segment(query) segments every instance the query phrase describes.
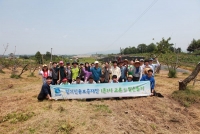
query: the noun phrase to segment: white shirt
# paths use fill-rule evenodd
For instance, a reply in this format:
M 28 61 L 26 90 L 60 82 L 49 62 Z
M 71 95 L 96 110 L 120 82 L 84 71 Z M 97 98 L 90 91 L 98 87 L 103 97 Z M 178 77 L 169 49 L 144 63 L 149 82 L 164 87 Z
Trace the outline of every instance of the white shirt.
M 89 83 L 89 81 L 87 81 L 86 84 L 96 84 L 96 82 L 94 80 L 93 83 Z
M 76 81 L 75 81 L 70 84 L 77 84 L 79 83 L 76 83 Z M 81 80 L 79 84 L 83 84 L 85 83 L 82 81 Z
M 115 75 L 117 76 L 117 79 L 119 79 L 121 75 L 121 71 L 119 67 L 114 68 L 113 65 L 111 68 L 112 76 Z

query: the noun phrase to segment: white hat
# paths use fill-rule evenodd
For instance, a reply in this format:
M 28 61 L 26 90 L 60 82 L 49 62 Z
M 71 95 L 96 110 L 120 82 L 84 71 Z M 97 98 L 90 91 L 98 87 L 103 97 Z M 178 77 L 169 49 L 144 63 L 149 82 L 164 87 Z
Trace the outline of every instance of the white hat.
M 100 62 L 96 61 L 95 60 L 94 64 L 98 64 Z

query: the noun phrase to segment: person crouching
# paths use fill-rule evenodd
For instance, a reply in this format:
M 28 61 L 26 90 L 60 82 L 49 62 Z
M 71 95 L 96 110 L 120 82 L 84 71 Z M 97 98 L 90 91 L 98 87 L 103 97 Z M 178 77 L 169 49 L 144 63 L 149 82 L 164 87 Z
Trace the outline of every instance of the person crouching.
M 46 81 L 42 86 L 41 90 L 37 98 L 39 101 L 43 101 L 45 99 L 51 100 L 52 99 L 51 96 L 50 85 L 52 81 L 52 77 L 50 76 L 49 75 L 46 79 Z
M 64 78 L 61 83 L 60 85 L 70 85 L 70 83 L 69 83 L 67 78 Z

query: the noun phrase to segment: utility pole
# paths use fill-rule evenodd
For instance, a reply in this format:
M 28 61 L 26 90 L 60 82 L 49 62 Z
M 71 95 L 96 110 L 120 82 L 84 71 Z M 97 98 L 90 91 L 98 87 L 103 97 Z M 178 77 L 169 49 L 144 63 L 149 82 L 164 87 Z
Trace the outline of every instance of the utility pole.
M 51 49 L 51 63 L 52 61 L 52 47 Z
M 42 53 L 42 64 L 44 64 L 43 55 Z

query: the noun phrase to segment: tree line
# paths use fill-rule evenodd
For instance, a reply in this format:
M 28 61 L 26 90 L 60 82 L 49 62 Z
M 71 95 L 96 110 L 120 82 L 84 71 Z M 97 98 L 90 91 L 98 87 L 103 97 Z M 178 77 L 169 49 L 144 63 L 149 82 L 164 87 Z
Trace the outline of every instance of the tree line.
M 123 54 L 130 54 L 145 53 L 152 53 L 158 50 L 159 48 L 159 43 L 153 44 L 155 43 L 150 43 L 149 45 L 143 44 L 139 44 L 137 47 L 133 46 L 131 48 L 131 46 L 124 48 L 120 49 L 120 53 Z M 169 44 L 171 43 L 167 44 L 170 46 L 166 47 L 171 51 L 173 52 L 180 53 L 182 51 L 180 47 L 178 48 L 173 47 L 174 44 L 173 43 Z

